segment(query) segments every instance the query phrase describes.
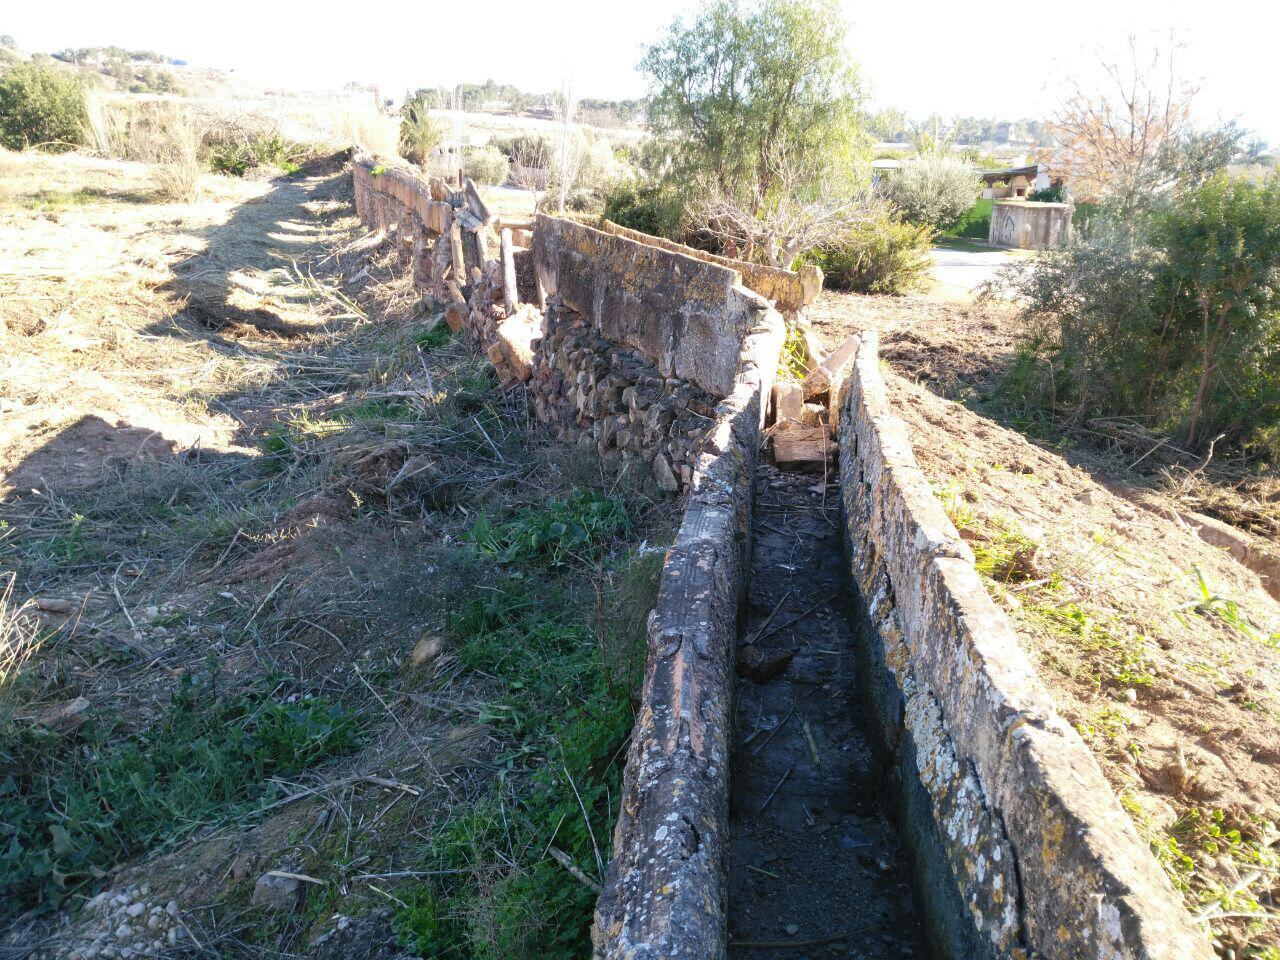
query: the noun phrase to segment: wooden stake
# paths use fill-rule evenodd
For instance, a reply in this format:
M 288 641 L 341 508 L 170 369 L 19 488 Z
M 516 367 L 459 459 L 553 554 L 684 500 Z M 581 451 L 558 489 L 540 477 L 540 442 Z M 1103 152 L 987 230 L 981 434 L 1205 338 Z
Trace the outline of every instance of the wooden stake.
M 512 230 L 504 227 L 501 232 L 501 253 L 503 262 L 504 280 L 503 284 L 504 307 L 508 317 L 513 316 L 519 307 L 519 301 L 513 249 Z

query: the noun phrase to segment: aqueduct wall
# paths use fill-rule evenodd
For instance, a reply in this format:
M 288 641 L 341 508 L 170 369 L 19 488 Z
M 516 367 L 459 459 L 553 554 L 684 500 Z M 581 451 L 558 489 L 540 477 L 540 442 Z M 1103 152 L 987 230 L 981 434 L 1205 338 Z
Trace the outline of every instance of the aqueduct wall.
M 613 852 L 595 917 L 597 957 L 714 960 L 727 955 L 725 873 L 734 661 L 749 550 L 752 481 L 786 322 L 800 322 L 821 277 L 743 265 L 605 224 L 603 229 L 552 217 L 511 225 L 491 216 L 469 182 L 460 188 L 360 157 L 353 163 L 357 208 L 364 222 L 398 236 L 419 288 L 443 306 L 447 320 L 486 352 L 507 385 L 526 384 L 536 415 L 560 435 L 596 449 L 604 462 L 686 498 L 681 530 L 666 557 L 658 600 L 648 624 L 649 648 L 641 704 L 630 746 Z M 1213 955 L 1122 810 L 1086 747 L 1056 711 L 1006 620 L 987 595 L 964 545 L 916 465 L 904 424 L 893 417 L 878 369 L 874 336 L 865 334 L 852 360 L 832 372 L 831 404 L 839 411 L 839 461 L 848 562 L 864 620 L 869 698 L 875 709 L 896 803 L 913 851 L 916 881 L 940 956 L 1067 960 L 1207 960 Z M 538 306 L 518 304 L 517 292 L 537 287 Z

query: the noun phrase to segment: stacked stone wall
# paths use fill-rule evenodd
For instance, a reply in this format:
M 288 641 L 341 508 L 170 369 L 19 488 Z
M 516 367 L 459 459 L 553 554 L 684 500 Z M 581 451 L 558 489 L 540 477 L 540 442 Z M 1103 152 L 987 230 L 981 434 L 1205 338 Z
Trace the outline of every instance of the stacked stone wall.
M 553 302 L 545 316 L 545 333 L 539 342 L 530 385 L 536 415 L 558 437 L 592 447 L 609 470 L 654 483 L 659 490 L 673 492 L 691 483 L 699 449 L 713 421 L 716 398 L 684 380 L 663 376 L 653 364 L 635 351 L 615 346 L 600 335 L 580 314 Z

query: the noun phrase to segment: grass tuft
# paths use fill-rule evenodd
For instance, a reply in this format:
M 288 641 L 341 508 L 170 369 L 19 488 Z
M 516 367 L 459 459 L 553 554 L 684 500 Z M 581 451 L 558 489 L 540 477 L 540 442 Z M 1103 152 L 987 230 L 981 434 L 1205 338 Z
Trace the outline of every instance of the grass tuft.
M 272 699 L 265 684 L 234 694 L 220 693 L 216 666 L 200 679 L 187 675 L 163 714 L 142 730 L 122 733 L 109 718 L 92 718 L 78 733 L 77 753 L 71 758 L 54 757 L 59 735 L 30 725 L 8 725 L 0 736 L 0 882 L 6 919 L 23 910 L 57 907 L 67 896 L 94 887 L 114 865 L 171 843 L 202 826 L 250 809 L 267 794 L 266 777 L 291 775 L 330 756 L 349 752 L 357 745 L 357 720 L 325 699 L 304 697 L 289 703 Z

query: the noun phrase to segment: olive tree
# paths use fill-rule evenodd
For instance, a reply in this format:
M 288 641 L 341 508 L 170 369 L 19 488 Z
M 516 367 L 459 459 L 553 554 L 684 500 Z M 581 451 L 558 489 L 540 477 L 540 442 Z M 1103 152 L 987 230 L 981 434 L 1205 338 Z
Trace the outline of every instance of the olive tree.
M 838 5 L 834 0 L 715 0 L 690 19 L 678 19 L 659 42 L 648 49 L 640 65 L 650 85 L 649 121 L 656 138 L 667 148 L 666 180 L 699 201 L 692 211 L 711 232 L 731 241 L 720 225 L 727 214 L 736 224 L 731 234 L 742 233 L 743 217 L 767 221 L 780 215 L 787 223 L 775 223 L 773 250 L 777 257 L 794 244 L 785 236 L 814 217 L 838 225 L 837 207 L 844 209 L 856 180 L 854 163 L 864 147 L 859 76 L 845 53 L 845 34 Z
M 888 180 L 884 188 L 887 197 L 909 222 L 930 226 L 936 229 L 946 228 L 958 222 L 973 206 L 982 186 L 981 178 L 967 163 L 959 159 L 936 153 L 926 153 L 908 159 Z

